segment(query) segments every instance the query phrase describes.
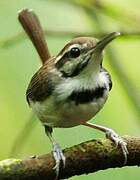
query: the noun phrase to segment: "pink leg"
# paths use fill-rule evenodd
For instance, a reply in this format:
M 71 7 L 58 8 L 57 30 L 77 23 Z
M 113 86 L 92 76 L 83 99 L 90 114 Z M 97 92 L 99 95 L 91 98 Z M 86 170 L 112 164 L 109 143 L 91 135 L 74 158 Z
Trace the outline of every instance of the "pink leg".
M 118 144 L 121 148 L 125 159 L 124 161 L 124 164 L 126 164 L 127 160 L 127 156 L 128 152 L 127 147 L 127 143 L 115 132 L 111 129 L 110 128 L 106 128 L 106 127 L 94 124 L 87 122 L 83 123 L 82 125 L 92 128 L 99 130 L 105 133 L 106 137 L 114 142 L 115 142 L 115 143 L 118 147 Z

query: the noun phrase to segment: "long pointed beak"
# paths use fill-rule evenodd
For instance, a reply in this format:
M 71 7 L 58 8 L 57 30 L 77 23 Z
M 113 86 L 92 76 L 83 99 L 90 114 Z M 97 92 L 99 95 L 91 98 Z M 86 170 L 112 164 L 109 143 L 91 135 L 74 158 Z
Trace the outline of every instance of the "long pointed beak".
M 111 33 L 104 37 L 103 39 L 98 42 L 96 46 L 93 50 L 93 52 L 97 51 L 101 51 L 113 40 L 119 36 L 120 36 L 120 32 L 115 32 Z

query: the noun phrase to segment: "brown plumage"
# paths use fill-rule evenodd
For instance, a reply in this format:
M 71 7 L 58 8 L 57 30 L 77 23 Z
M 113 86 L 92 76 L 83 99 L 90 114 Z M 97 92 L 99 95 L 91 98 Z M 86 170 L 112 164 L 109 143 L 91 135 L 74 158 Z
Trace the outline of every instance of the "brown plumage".
M 30 100 L 35 101 L 33 102 L 38 101 L 42 101 L 48 97 L 49 96 L 50 96 L 54 88 L 52 82 L 51 84 L 51 80 L 49 72 L 53 67 L 54 69 L 54 60 L 55 60 L 53 56 L 52 58 L 48 59 L 40 69 L 35 73 L 30 82 L 26 92 L 26 98 L 29 104 L 30 104 Z
M 45 62 L 39 70 L 35 73 L 30 82 L 26 92 L 26 98 L 28 103 L 30 104 L 30 100 L 35 101 L 41 101 L 45 100 L 48 96 L 50 96 L 53 90 L 54 90 L 54 86 L 52 82 L 51 81 L 51 75 L 50 71 L 55 68 L 56 68 L 55 65 L 58 64 L 59 64 L 60 67 L 69 60 L 66 58 L 61 57 L 61 59 L 59 59 L 59 62 L 56 61 L 57 57 L 58 57 L 61 55 L 65 55 L 65 54 L 68 50 L 68 49 L 71 45 L 80 44 L 78 45 L 87 44 L 88 49 L 95 47 L 97 43 L 97 39 L 90 37 L 79 37 L 72 40 L 67 44 L 65 46 L 56 57 L 52 57 L 46 60 Z M 62 62 L 63 60 L 63 64 Z

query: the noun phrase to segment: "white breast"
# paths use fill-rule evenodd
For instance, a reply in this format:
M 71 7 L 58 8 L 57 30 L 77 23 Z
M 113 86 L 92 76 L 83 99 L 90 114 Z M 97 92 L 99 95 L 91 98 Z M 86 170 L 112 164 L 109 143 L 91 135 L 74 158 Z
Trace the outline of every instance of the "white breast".
M 105 84 L 107 88 L 109 91 L 109 82 L 107 74 L 107 72 L 102 72 L 96 75 L 94 74 L 91 76 L 82 77 L 84 76 L 77 78 L 72 78 L 74 79 L 68 78 L 56 87 L 55 92 L 58 96 L 58 99 L 62 100 L 66 99 L 73 91 L 75 91 L 87 89 L 96 89 L 96 87 L 101 86 L 99 87 L 103 87 Z
M 41 102 L 37 102 L 35 103 L 31 102 L 31 105 L 34 111 L 42 122 L 42 123 L 52 127 L 71 127 L 79 125 L 83 122 L 90 120 L 103 106 L 106 100 L 107 100 L 109 89 L 108 83 L 108 79 L 104 71 L 97 76 L 91 77 L 89 78 L 91 79 L 67 79 L 62 83 L 57 86 L 52 97 L 51 95 L 46 101 L 39 103 Z M 105 90 L 104 95 L 102 98 L 95 99 L 91 102 L 87 104 L 81 104 L 77 105 L 73 102 L 68 102 L 66 101 L 67 97 L 71 94 L 73 90 L 86 89 L 88 88 L 93 89 L 100 85 L 100 86 L 104 86 L 102 85 L 106 84 L 107 89 Z

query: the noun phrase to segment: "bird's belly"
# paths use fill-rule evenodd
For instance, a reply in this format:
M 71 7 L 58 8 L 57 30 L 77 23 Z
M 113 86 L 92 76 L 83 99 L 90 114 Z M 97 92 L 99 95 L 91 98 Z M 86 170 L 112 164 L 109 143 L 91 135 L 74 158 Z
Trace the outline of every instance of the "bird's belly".
M 97 112 L 102 108 L 107 98 L 107 95 L 103 95 L 105 96 L 97 99 L 95 99 L 91 102 L 83 104 L 78 104 L 78 105 L 71 101 L 71 102 L 57 104 L 52 98 L 46 100 L 48 101 L 41 103 L 39 103 L 39 102 L 31 104 L 33 110 L 39 118 L 43 124 L 53 127 L 64 127 L 66 128 L 76 126 L 82 124 L 82 122 L 84 122 L 88 121 L 93 117 L 94 117 Z
M 83 123 L 84 122 L 88 121 L 93 117 L 95 116 L 98 111 L 100 111 L 100 110 L 103 106 L 105 102 L 105 99 L 101 98 L 99 99 L 98 100 L 98 101 L 91 102 L 87 104 L 81 104 L 75 105 L 74 102 L 71 106 L 71 104 L 65 105 L 68 107 L 64 107 L 62 115 L 62 117 L 59 122 L 59 125 L 57 126 L 66 127 L 71 127 L 79 125 Z

